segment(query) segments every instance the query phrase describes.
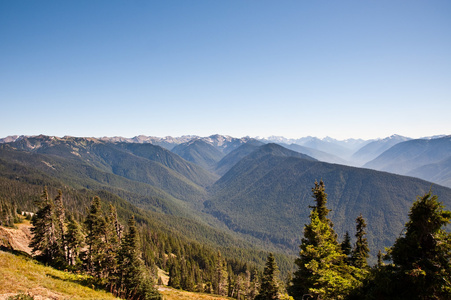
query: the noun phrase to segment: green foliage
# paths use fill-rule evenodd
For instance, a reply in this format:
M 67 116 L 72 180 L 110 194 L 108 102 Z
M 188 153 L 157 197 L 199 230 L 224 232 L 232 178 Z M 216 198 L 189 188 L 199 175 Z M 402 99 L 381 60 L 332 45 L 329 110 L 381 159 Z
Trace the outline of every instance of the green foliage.
M 227 295 L 228 275 L 227 268 L 227 264 L 225 260 L 224 261 L 221 254 L 218 250 L 217 260 L 216 261 L 215 271 L 213 275 L 213 285 L 214 293 L 218 295 Z
M 64 253 L 61 238 L 63 229 L 59 223 L 56 214 L 56 210 L 54 202 L 50 199 L 46 188 L 45 188 L 39 200 L 35 202 L 38 209 L 32 220 L 33 227 L 31 229 L 33 236 L 30 246 L 32 249 L 34 254 L 38 254 L 41 259 L 46 262 L 51 262 L 55 264 L 58 264 L 64 261 Z
M 451 234 L 444 230 L 445 225 L 449 224 L 451 219 L 451 212 L 444 209 L 443 205 L 438 201 L 438 197 L 430 192 L 416 199 L 410 210 L 409 219 L 405 226 L 405 233 L 397 239 L 393 246 L 388 249 L 388 255 L 384 256 L 387 260 L 391 258 L 393 263 L 385 265 L 379 260 L 378 264 L 374 267 L 361 288 L 356 290 L 352 299 L 451 299 Z
M 311 223 L 305 227 L 304 238 L 301 247 L 300 256 L 295 262 L 299 269 L 294 274 L 293 282 L 290 288 L 290 294 L 296 299 L 301 299 L 305 295 L 309 295 L 320 298 L 333 298 L 337 299 L 344 298 L 357 283 L 357 280 L 352 275 L 353 269 L 345 264 L 345 256 L 342 252 L 336 240 L 336 235 L 328 224 L 321 221 L 316 211 L 317 210 L 313 210 L 311 216 Z
M 319 183 L 315 182 L 315 187 L 312 189 L 316 204 L 313 208 L 310 217 L 310 223 L 305 226 L 299 257 L 295 262 L 298 268 L 292 280 L 292 284 L 289 288 L 290 294 L 296 299 L 302 299 L 307 296 L 318 299 L 344 299 L 355 287 L 359 285 L 359 281 L 354 275 L 358 270 L 346 264 L 346 257 L 337 241 L 337 237 L 332 226 L 332 222 L 326 217 L 329 211 L 326 206 L 327 200 L 327 194 L 325 193 L 324 182 Z M 318 211 L 318 209 L 321 213 L 321 218 Z
M 36 228 L 42 227 L 41 248 L 49 261 L 59 256 L 75 269 L 80 268 L 83 260 L 85 269 L 97 277 L 99 285 L 127 290 L 126 286 L 134 286 L 134 295 L 153 295 L 153 281 L 156 276 L 156 266 L 170 272 L 172 285 L 188 290 L 215 292 L 230 296 L 253 298 L 259 286 L 258 276 L 254 275 L 256 268 L 264 265 L 269 251 L 273 251 L 283 275 L 296 268 L 292 287 L 295 293 L 307 293 L 318 297 L 338 299 L 356 295 L 376 298 L 399 292 L 389 282 L 423 287 L 438 298 L 446 295 L 450 280 L 448 268 L 436 266 L 449 264 L 449 237 L 443 230 L 420 233 L 425 226 L 416 226 L 428 210 L 418 206 L 410 216 L 415 222 L 407 226 L 405 236 L 396 242 L 390 253 L 394 263 L 386 266 L 381 263 L 370 272 L 366 264 L 369 245 L 375 251 L 391 244 L 402 227 L 413 195 L 425 193 L 430 184 L 415 179 L 319 162 L 296 155 L 275 145 L 267 145 L 243 158 L 208 191 L 204 188 L 215 180 L 206 171 L 184 161 L 179 157 L 155 147 L 106 143 L 93 139 L 66 138 L 62 139 L 33 138 L 20 144 L 0 145 L 0 199 L 12 213 L 19 207 L 24 211 L 37 212 Z M 125 239 L 135 229 L 136 238 L 128 244 L 138 243 L 136 271 L 146 279 L 124 283 L 120 260 L 124 260 Z M 357 223 L 356 244 L 351 252 L 349 233 L 341 245 L 337 241 L 337 233 L 341 235 L 354 227 L 348 218 L 360 211 L 370 220 L 368 231 L 363 217 Z M 328 182 L 329 201 L 322 179 L 312 190 L 316 205 L 309 216 L 308 211 L 310 185 L 314 178 L 322 178 Z M 438 216 L 429 218 L 435 226 L 443 226 L 449 219 L 442 209 Z M 451 194 L 449 189 L 437 187 L 440 197 L 449 202 Z M 134 215 L 137 223 L 126 230 L 120 224 Z M 44 185 L 48 187 L 48 195 L 59 195 L 55 198 L 38 196 Z M 301 244 L 300 256 L 293 265 L 294 247 Z M 80 253 L 85 238 L 87 249 L 86 254 Z M 101 197 L 96 204 L 88 202 L 96 196 Z M 442 283 L 441 287 L 430 284 L 431 280 Z M 416 259 L 405 256 L 406 252 L 415 254 Z M 362 282 L 367 282 L 362 289 L 356 289 Z M 299 235 L 304 227 L 304 239 Z M 223 255 L 218 258 L 218 249 Z M 34 199 L 39 206 L 33 206 Z
M 371 265 L 376 262 L 377 251 L 393 245 L 407 220 L 407 215 L 413 199 L 419 194 L 423 194 L 429 190 L 431 184 L 418 179 L 370 170 L 325 163 L 282 154 L 275 149 L 269 151 L 266 144 L 242 159 L 236 164 L 219 180 L 211 188 L 211 196 L 204 209 L 220 220 L 231 229 L 245 236 L 250 240 L 267 241 L 267 249 L 276 253 L 282 251 L 293 255 L 297 253 L 304 224 L 309 223 L 309 212 L 307 208 L 311 203 L 311 185 L 317 179 L 322 178 L 327 185 L 327 208 L 331 210 L 329 214 L 337 234 L 341 237 L 347 232 L 354 232 L 355 224 L 348 219 L 355 219 L 361 212 L 369 226 L 366 236 L 371 253 L 368 261 Z M 447 206 L 451 206 L 451 190 L 437 185 L 436 192 Z
M 368 266 L 367 259 L 369 256 L 369 248 L 367 240 L 365 236 L 366 232 L 365 233 L 366 223 L 362 215 L 358 215 L 360 216 L 356 219 L 356 241 L 351 257 L 351 261 L 352 265 L 360 269 L 364 268 Z
M 280 286 L 279 288 L 278 268 L 272 253 L 270 253 L 267 259 L 267 262 L 263 272 L 259 293 L 255 298 L 255 300 L 270 300 L 281 299 Z
M 316 180 L 315 183 L 315 187 L 312 188 L 313 196 L 315 199 L 316 205 L 313 207 L 316 211 L 320 220 L 323 222 L 330 222 L 330 219 L 327 219 L 327 216 L 330 211 L 331 210 L 326 207 L 327 201 L 327 195 L 325 192 L 325 185 L 324 183 L 321 179 L 319 184 Z
M 178 145 L 173 148 L 171 151 L 179 155 L 186 160 L 192 162 L 201 167 L 207 170 L 213 170 L 218 162 L 224 157 L 224 154 L 217 149 L 213 146 L 201 140 L 196 140 L 194 141 Z
M 69 215 L 67 221 L 67 231 L 65 235 L 65 241 L 67 249 L 67 261 L 70 266 L 74 266 L 82 264 L 79 258 L 80 252 L 82 248 L 83 248 L 85 244 L 84 239 L 84 235 L 81 227 L 79 223 L 74 219 L 72 215 Z
M 341 249 L 344 255 L 345 255 L 348 257 L 350 256 L 352 251 L 351 240 L 350 236 L 348 231 L 346 231 L 344 238 L 341 244 Z
M 94 197 L 88 214 L 84 223 L 87 235 L 86 236 L 86 246 L 87 244 L 86 259 L 87 269 L 91 275 L 101 278 L 104 271 L 107 266 L 105 258 L 107 245 L 104 238 L 105 236 L 106 222 L 101 207 L 99 197 Z
M 438 197 L 429 192 L 415 201 L 409 213 L 409 221 L 406 225 L 406 230 L 405 235 L 397 239 L 391 250 L 390 254 L 394 264 L 397 268 L 396 272 L 406 287 L 405 293 L 419 298 L 423 297 L 427 297 L 431 299 L 442 299 L 451 297 L 451 234 L 444 230 L 444 226 L 450 223 L 451 217 L 451 211 L 445 210 L 442 204 L 438 201 Z
M 14 223 L 19 223 L 21 219 L 17 216 L 16 212 L 15 205 L 12 204 L 0 198 L 0 226 L 10 227 L 14 227 Z
M 161 299 L 161 295 L 156 291 L 145 274 L 144 266 L 140 258 L 138 231 L 135 225 L 134 216 L 129 221 L 128 226 L 129 228 L 127 233 L 122 240 L 117 260 L 118 268 L 118 281 L 115 285 L 119 296 L 129 299 Z

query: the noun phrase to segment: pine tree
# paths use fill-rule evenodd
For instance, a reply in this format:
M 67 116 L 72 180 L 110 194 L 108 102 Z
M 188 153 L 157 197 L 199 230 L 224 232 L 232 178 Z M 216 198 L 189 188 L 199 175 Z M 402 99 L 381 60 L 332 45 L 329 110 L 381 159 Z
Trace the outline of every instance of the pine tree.
M 104 245 L 103 266 L 104 264 L 103 275 L 105 277 L 110 281 L 116 281 L 117 269 L 118 265 L 117 261 L 117 257 L 120 246 L 120 242 L 122 234 L 123 227 L 118 220 L 116 208 L 110 204 L 108 213 L 105 217 L 104 240 Z
M 368 267 L 367 261 L 368 256 L 369 258 L 369 248 L 367 240 L 365 236 L 366 232 L 365 233 L 366 223 L 361 213 L 356 220 L 356 242 L 354 248 L 352 252 L 351 259 L 352 265 L 360 269 Z
M 47 189 L 45 186 L 42 196 L 34 204 L 39 208 L 32 220 L 32 226 L 31 231 L 33 235 L 30 245 L 32 249 L 33 254 L 37 254 L 39 258 L 46 262 L 54 264 L 61 262 L 64 258 L 64 252 L 61 244 L 61 240 L 58 239 L 61 235 L 55 213 L 55 206 L 53 201 L 49 197 Z
M 353 269 L 345 263 L 346 256 L 343 253 L 340 246 L 337 241 L 337 236 L 333 229 L 331 220 L 326 217 L 330 210 L 326 208 L 327 198 L 323 180 L 319 184 L 315 181 L 315 187 L 312 189 L 316 203 L 312 208 L 310 216 L 310 224 L 304 226 L 304 237 L 300 246 L 300 257 L 295 262 L 298 268 L 293 277 L 292 284 L 289 288 L 289 293 L 296 299 L 302 299 L 306 296 L 319 299 L 326 298 L 342 299 L 358 282 L 352 275 Z
M 346 231 L 343 241 L 341 244 L 341 248 L 343 253 L 344 254 L 348 257 L 350 256 L 352 252 L 351 239 L 348 231 Z
M 180 267 L 175 259 L 174 259 L 170 265 L 169 272 L 169 280 L 168 285 L 176 289 L 181 289 L 181 282 Z
M 228 278 L 227 266 L 226 262 L 222 259 L 221 253 L 218 251 L 214 278 L 213 282 L 213 286 L 215 294 L 220 295 L 225 295 L 227 294 Z
M 58 189 L 58 194 L 54 201 L 54 215 L 57 238 L 58 244 L 62 253 L 64 253 L 64 261 L 68 261 L 67 252 L 67 247 L 65 239 L 65 228 L 64 224 L 65 218 L 65 210 L 63 202 L 62 191 Z
M 312 188 L 313 196 L 313 198 L 315 198 L 316 205 L 310 208 L 314 208 L 317 211 L 319 219 L 323 222 L 327 221 L 332 226 L 332 222 L 327 217 L 327 216 L 330 211 L 331 210 L 326 207 L 327 201 L 327 195 L 325 191 L 325 185 L 322 179 L 319 184 L 316 180 L 314 184 L 316 186 Z
M 396 283 L 402 296 L 412 299 L 451 299 L 451 233 L 444 231 L 444 226 L 450 223 L 451 217 L 451 211 L 445 210 L 443 205 L 438 201 L 438 197 L 429 192 L 415 201 L 409 213 L 409 220 L 405 227 L 406 230 L 404 235 L 396 240 L 390 252 L 395 268 L 395 275 L 398 279 Z
M 80 224 L 74 219 L 72 215 L 69 215 L 67 219 L 67 231 L 65 235 L 65 239 L 67 247 L 67 263 L 72 266 L 80 263 L 79 255 L 81 249 L 84 245 L 84 236 Z
M 154 288 L 147 274 L 145 274 L 143 267 L 143 263 L 140 257 L 139 247 L 138 243 L 139 239 L 134 217 L 129 219 L 129 229 L 122 241 L 118 257 L 119 285 L 118 284 L 119 290 L 125 292 L 119 296 L 124 296 L 128 299 L 161 299 L 161 295 Z
M 5 201 L 2 199 L 0 199 L 0 224 L 1 226 L 10 227 L 14 227 L 15 213 L 14 207 L 9 203 Z
M 257 294 L 260 287 L 258 272 L 255 268 L 252 275 L 252 279 L 250 283 L 249 291 L 247 295 L 248 298 L 250 299 L 254 299 Z
M 84 223 L 86 228 L 86 241 L 87 247 L 86 260 L 87 270 L 94 276 L 98 278 L 102 278 L 102 274 L 106 266 L 105 263 L 105 251 L 106 253 L 105 236 L 106 222 L 101 209 L 101 202 L 99 197 L 94 197 L 91 204 L 88 214 Z
M 259 293 L 255 298 L 257 300 L 270 300 L 281 299 L 281 295 L 279 289 L 278 268 L 272 253 L 270 253 L 267 259 L 262 278 Z

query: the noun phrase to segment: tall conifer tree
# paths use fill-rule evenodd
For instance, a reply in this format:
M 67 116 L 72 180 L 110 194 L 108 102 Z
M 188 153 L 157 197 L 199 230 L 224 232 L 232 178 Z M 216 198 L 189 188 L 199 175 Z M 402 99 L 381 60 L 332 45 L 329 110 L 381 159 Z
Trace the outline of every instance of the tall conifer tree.
M 213 286 L 215 294 L 222 295 L 226 295 L 228 291 L 227 292 L 228 280 L 227 265 L 225 261 L 223 259 L 220 252 L 218 250 L 215 273 L 214 277 Z
M 116 208 L 110 204 L 108 213 L 105 217 L 104 240 L 104 254 L 103 259 L 104 263 L 103 276 L 108 278 L 108 280 L 112 281 L 116 281 L 116 278 L 112 278 L 117 275 L 117 268 L 118 266 L 117 257 L 120 246 L 120 242 L 122 234 L 123 227 L 118 220 Z
M 450 223 L 451 219 L 451 211 L 445 210 L 443 205 L 438 201 L 438 197 L 429 192 L 415 201 L 409 213 L 409 220 L 405 227 L 406 230 L 404 235 L 396 240 L 391 250 L 391 257 L 395 266 L 395 275 L 398 279 L 396 284 L 399 288 L 395 289 L 403 297 L 411 299 L 451 299 L 451 234 L 444 229 L 444 226 Z
M 312 190 L 316 205 L 312 207 L 312 211 L 310 215 L 310 224 L 304 226 L 304 237 L 300 246 L 300 257 L 295 262 L 298 268 L 293 277 L 292 284 L 289 288 L 289 293 L 296 299 L 302 299 L 306 296 L 319 299 L 328 298 L 342 299 L 348 294 L 354 285 L 357 284 L 356 280 L 352 275 L 351 267 L 344 262 L 346 257 L 342 252 L 341 247 L 337 241 L 337 236 L 333 229 L 331 220 L 327 218 L 328 213 L 330 210 L 326 208 L 327 198 L 324 182 L 320 180 L 320 183 L 315 182 L 315 186 Z
M 352 252 L 351 261 L 354 266 L 358 268 L 365 268 L 369 265 L 367 263 L 367 259 L 369 256 L 369 248 L 367 240 L 365 236 L 366 232 L 365 230 L 366 226 L 366 223 L 361 213 L 356 220 L 356 241 L 355 246 Z
M 104 270 L 105 266 L 104 262 L 106 247 L 104 238 L 105 234 L 106 224 L 101 207 L 101 203 L 100 198 L 96 196 L 93 199 L 87 216 L 85 221 L 86 233 L 86 242 L 88 249 L 87 248 L 86 262 L 88 271 L 95 277 L 102 278 L 102 274 Z
M 45 186 L 43 193 L 35 203 L 37 205 L 38 209 L 32 220 L 33 227 L 31 229 L 33 236 L 30 246 L 34 254 L 37 254 L 43 261 L 54 263 L 64 259 L 64 253 L 62 250 L 61 241 L 59 240 L 60 234 L 59 228 L 55 212 L 55 206 L 53 201 L 49 197 L 47 189 Z
M 262 278 L 259 293 L 255 298 L 255 300 L 272 300 L 281 299 L 278 274 L 279 274 L 278 268 L 272 253 L 270 253 L 267 259 Z
M 341 248 L 344 255 L 345 254 L 347 257 L 351 255 L 352 252 L 351 239 L 348 231 L 346 231 L 343 241 L 341 244 Z
M 325 191 L 325 185 L 322 179 L 320 182 L 315 181 L 314 185 L 315 185 L 312 189 L 313 197 L 315 200 L 316 205 L 310 208 L 316 209 L 315 210 L 317 211 L 319 219 L 323 222 L 330 222 L 328 223 L 332 225 L 331 220 L 327 218 L 327 216 L 330 211 L 331 210 L 327 208 L 327 195 Z
M 79 258 L 80 251 L 84 244 L 84 236 L 80 224 L 74 219 L 72 215 L 67 216 L 67 231 L 65 235 L 65 239 L 67 247 L 67 256 L 66 254 L 68 264 L 73 266 L 80 263 Z
M 120 279 L 119 289 L 125 293 L 125 295 L 121 294 L 120 296 L 124 296 L 128 299 L 144 299 L 142 300 L 158 299 L 162 298 L 158 291 L 154 289 L 152 282 L 144 270 L 144 266 L 140 256 L 139 248 L 138 241 L 139 243 L 138 231 L 136 227 L 134 216 L 128 221 L 129 228 L 127 233 L 122 240 L 118 258 L 119 281 Z

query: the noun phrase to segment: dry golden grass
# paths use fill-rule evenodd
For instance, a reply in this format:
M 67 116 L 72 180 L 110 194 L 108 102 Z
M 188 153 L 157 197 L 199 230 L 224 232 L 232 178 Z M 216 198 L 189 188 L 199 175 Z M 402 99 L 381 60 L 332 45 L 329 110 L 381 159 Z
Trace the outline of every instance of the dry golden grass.
M 219 296 L 215 296 L 210 294 L 205 294 L 182 291 L 168 288 L 164 288 L 159 292 L 163 294 L 165 300 L 229 300 L 233 298 L 231 298 Z
M 42 265 L 30 259 L 5 252 L 0 251 L 0 294 L 15 294 L 24 293 L 46 299 L 117 299 L 111 294 L 101 290 L 95 290 L 81 284 L 88 281 L 86 275 L 78 275 L 60 271 Z

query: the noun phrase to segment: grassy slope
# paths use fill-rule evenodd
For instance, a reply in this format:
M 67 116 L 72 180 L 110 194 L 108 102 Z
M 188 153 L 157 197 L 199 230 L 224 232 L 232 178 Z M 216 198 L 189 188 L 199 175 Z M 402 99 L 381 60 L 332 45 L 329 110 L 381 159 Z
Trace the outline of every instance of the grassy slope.
M 30 259 L 5 252 L 0 251 L 0 294 L 12 294 L 27 293 L 34 296 L 40 295 L 47 298 L 56 299 L 117 299 L 112 294 L 99 290 L 95 290 L 87 286 L 89 281 L 88 277 L 83 275 L 78 275 L 56 270 L 50 267 L 45 266 Z
M 35 297 L 40 296 L 44 298 L 57 299 L 120 299 L 115 297 L 110 293 L 100 290 L 93 289 L 89 282 L 89 277 L 56 270 L 50 267 L 45 266 L 29 258 L 12 254 L 4 251 L 0 251 L 0 299 L 19 294 L 28 294 Z M 198 293 L 188 292 L 164 287 L 161 290 L 165 300 L 187 299 L 214 300 L 225 300 L 230 298 Z

